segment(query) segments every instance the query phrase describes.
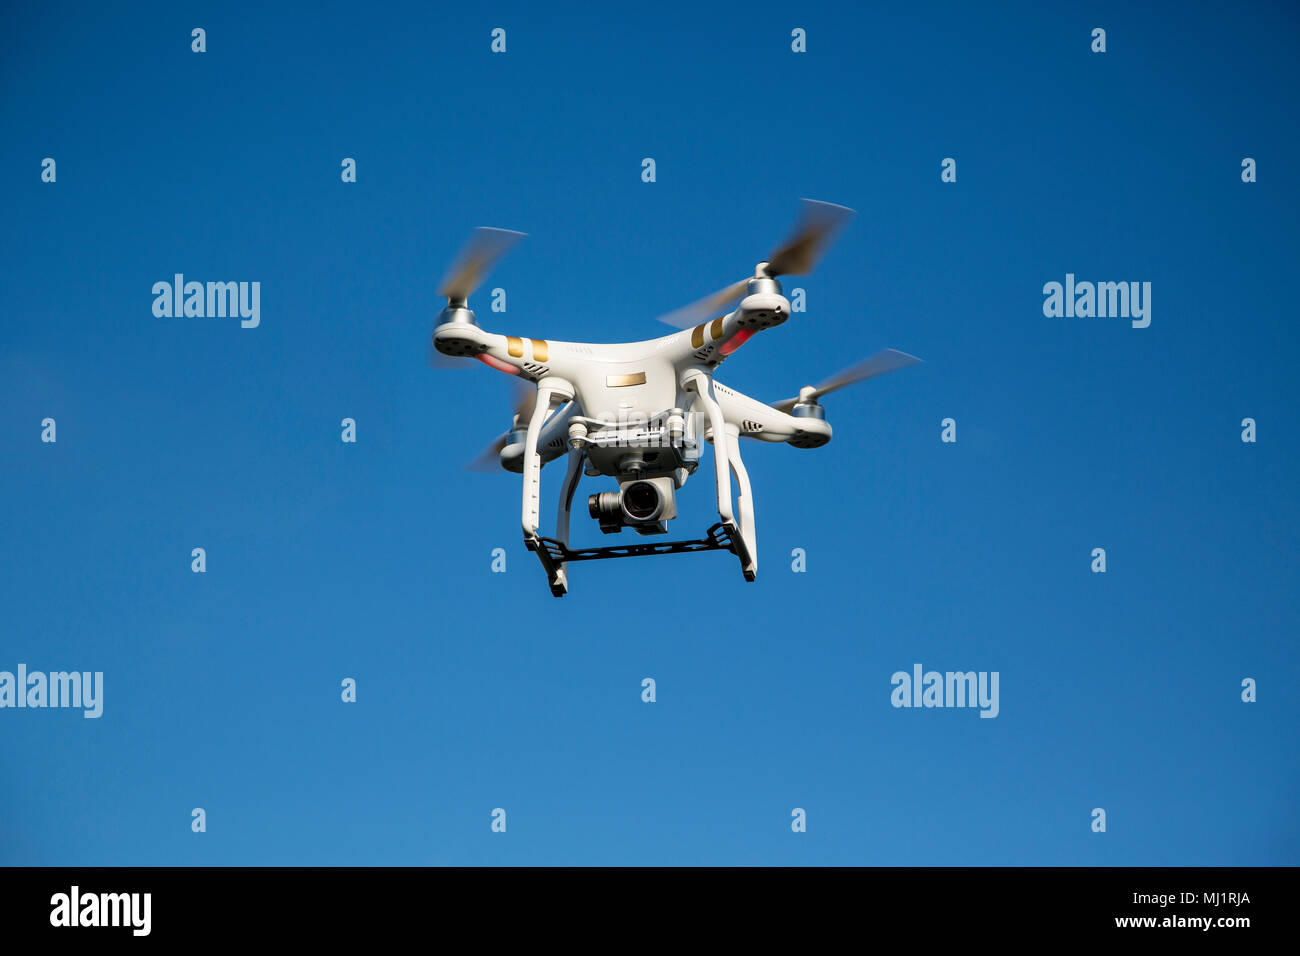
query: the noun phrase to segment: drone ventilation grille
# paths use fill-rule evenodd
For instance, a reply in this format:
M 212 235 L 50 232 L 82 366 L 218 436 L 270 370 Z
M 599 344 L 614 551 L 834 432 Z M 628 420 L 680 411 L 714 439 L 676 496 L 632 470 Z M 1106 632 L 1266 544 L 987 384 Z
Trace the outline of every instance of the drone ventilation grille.
M 549 373 L 549 367 L 545 365 L 533 362 L 526 362 L 521 364 L 525 371 L 538 377 L 542 377 Z
M 741 424 L 742 430 L 749 433 L 755 433 L 763 431 L 763 425 L 758 422 L 748 420 L 744 420 Z

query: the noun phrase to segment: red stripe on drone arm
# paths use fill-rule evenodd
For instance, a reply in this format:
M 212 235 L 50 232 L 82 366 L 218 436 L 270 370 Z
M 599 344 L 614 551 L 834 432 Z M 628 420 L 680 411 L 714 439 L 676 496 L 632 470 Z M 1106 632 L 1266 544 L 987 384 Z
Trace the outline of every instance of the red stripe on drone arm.
M 515 375 L 519 375 L 519 369 L 512 365 L 485 353 L 481 353 L 475 357 L 482 362 L 490 367 L 502 372 Z
M 740 329 L 726 342 L 720 348 L 720 354 L 724 356 L 728 356 L 745 343 L 750 338 L 755 334 L 755 330 L 749 329 Z

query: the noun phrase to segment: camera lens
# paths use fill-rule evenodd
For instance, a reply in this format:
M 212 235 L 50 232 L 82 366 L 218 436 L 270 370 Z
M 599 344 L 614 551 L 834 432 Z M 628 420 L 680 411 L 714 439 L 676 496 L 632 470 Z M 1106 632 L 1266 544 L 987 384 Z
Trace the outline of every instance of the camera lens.
M 627 513 L 632 517 L 639 520 L 645 520 L 653 518 L 660 508 L 660 497 L 658 489 L 651 483 L 644 481 L 629 484 L 623 492 L 623 505 Z

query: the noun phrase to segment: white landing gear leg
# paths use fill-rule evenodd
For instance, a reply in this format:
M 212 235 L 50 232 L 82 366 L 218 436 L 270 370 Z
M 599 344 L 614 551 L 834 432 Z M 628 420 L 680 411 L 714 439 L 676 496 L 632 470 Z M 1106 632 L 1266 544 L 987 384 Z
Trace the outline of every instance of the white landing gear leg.
M 729 424 L 727 428 L 729 441 L 728 452 L 731 469 L 736 478 L 738 490 L 737 499 L 739 532 L 748 558 L 748 563 L 742 557 L 742 570 L 747 581 L 754 581 L 756 577 L 757 561 L 756 530 L 754 516 L 754 506 L 751 487 L 747 471 L 741 459 L 739 444 L 739 431 L 737 426 Z
M 711 378 L 699 369 L 689 369 L 682 377 L 683 390 L 695 393 L 697 403 L 702 407 L 709 420 L 709 427 L 712 434 L 716 481 L 717 506 L 723 527 L 741 563 L 746 579 L 753 582 L 756 571 L 756 561 L 751 555 L 746 535 L 753 533 L 738 527 L 732 506 L 731 479 L 731 467 L 738 467 L 737 476 L 745 475 L 742 485 L 742 508 L 750 508 L 750 518 L 743 524 L 752 530 L 752 499 L 748 491 L 748 479 L 737 453 L 738 431 L 733 428 L 729 429 L 715 395 Z
M 555 377 L 545 377 L 538 382 L 536 403 L 526 431 L 523 465 L 522 524 L 525 542 L 532 551 L 539 542 L 540 479 L 541 461 L 538 452 L 538 441 L 541 430 L 556 401 L 561 403 L 573 399 L 574 388 L 565 380 Z
M 683 376 L 682 383 L 684 390 L 692 392 L 696 395 L 696 402 L 702 406 L 708 418 L 713 438 L 718 512 L 723 524 L 734 527 L 734 516 L 732 510 L 729 463 L 729 437 L 722 412 L 713 390 L 713 383 L 707 375 L 697 369 L 689 369 Z
M 561 491 L 556 522 L 556 539 L 567 547 L 569 539 L 569 528 L 572 500 L 583 472 L 584 452 L 575 449 L 570 451 L 567 471 Z M 550 584 L 553 595 L 561 596 L 567 592 L 567 566 L 561 562 L 551 577 Z

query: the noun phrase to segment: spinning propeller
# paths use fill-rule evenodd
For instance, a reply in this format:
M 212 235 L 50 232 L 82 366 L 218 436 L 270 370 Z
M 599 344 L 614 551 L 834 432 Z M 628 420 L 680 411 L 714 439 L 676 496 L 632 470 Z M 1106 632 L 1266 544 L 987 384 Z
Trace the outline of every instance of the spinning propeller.
M 801 217 L 794 230 L 784 243 L 756 267 L 753 278 L 774 278 L 781 275 L 806 275 L 813 271 L 839 230 L 856 214 L 845 206 L 803 198 Z M 696 302 L 660 317 L 660 321 L 679 328 L 688 328 L 716 317 L 745 295 L 751 279 L 745 278 Z
M 826 379 L 816 386 L 804 386 L 797 397 L 773 403 L 772 407 L 788 413 L 796 404 L 815 403 L 822 396 L 852 384 L 922 362 L 920 358 L 892 349 L 886 349 L 855 364 Z
M 512 433 L 519 429 L 525 428 L 534 411 L 536 400 L 536 389 L 519 378 L 511 378 L 515 393 L 512 427 L 489 444 L 478 456 L 465 466 L 466 470 L 478 472 L 499 472 L 501 468 L 499 460 L 500 453 L 510 442 Z
M 450 306 L 465 305 L 469 297 L 481 284 L 495 265 L 526 234 L 519 232 L 489 227 L 479 227 L 474 232 L 449 270 L 437 294 L 447 297 Z
M 467 309 L 468 298 L 483 282 L 496 264 L 526 233 L 490 227 L 478 227 L 450 267 L 439 288 L 438 295 L 448 298 L 447 310 L 464 310 L 472 321 L 473 313 Z M 469 367 L 471 363 L 459 362 L 441 354 L 429 344 L 429 364 L 435 368 L 448 369 Z

